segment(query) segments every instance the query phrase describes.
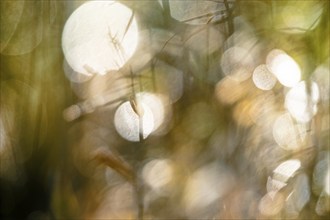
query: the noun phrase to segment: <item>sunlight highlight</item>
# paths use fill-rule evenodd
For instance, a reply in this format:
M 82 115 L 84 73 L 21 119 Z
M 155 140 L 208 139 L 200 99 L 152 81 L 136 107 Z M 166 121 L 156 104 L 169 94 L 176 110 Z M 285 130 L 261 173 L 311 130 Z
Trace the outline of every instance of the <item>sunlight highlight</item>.
M 268 68 L 277 78 L 281 84 L 287 87 L 292 87 L 298 83 L 300 81 L 301 77 L 301 72 L 300 68 L 296 62 L 287 54 L 283 51 L 278 49 L 275 49 L 270 52 L 267 57 L 266 63 Z
M 291 159 L 293 160 L 288 160 L 282 163 L 278 166 L 277 166 L 273 172 L 274 174 L 274 179 L 278 180 L 279 181 L 285 182 L 290 178 L 295 175 L 295 174 L 301 166 L 301 162 L 300 161 L 296 159 Z
M 267 182 L 266 189 L 267 187 L 267 192 L 277 192 L 287 185 L 287 184 L 281 181 L 274 179 L 270 177 L 268 177 Z
M 137 101 L 144 104 L 149 107 L 153 115 L 154 125 L 153 132 L 157 130 L 162 130 L 162 125 L 166 122 L 164 121 L 169 120 L 169 110 L 164 106 L 167 104 L 164 97 L 162 95 L 145 92 L 141 93 L 137 93 Z
M 275 86 L 276 82 L 277 81 L 275 76 L 269 71 L 266 65 L 262 64 L 263 65 L 260 65 L 254 70 L 252 78 L 254 83 L 256 87 L 262 90 L 270 90 Z
M 317 84 L 314 82 L 311 83 L 311 85 L 310 89 L 307 88 L 308 84 L 304 81 L 302 81 L 294 87 L 290 89 L 285 98 L 285 106 L 293 117 L 298 121 L 301 122 L 307 122 L 311 120 L 313 116 L 317 113 L 317 104 L 319 100 L 320 95 L 319 94 L 319 90 Z
M 324 190 L 327 195 L 330 196 L 330 168 L 328 168 L 327 173 L 325 177 L 325 183 Z
M 99 74 L 103 75 L 112 70 L 117 70 L 121 68 L 134 53 L 138 42 L 138 30 L 136 21 L 131 10 L 125 6 L 115 1 L 91 1 L 82 5 L 71 14 L 65 25 L 62 37 L 62 46 L 65 57 L 72 69 L 79 73 L 88 75 Z
M 140 133 L 142 133 L 143 140 L 150 135 L 154 128 L 154 117 L 152 112 L 150 108 L 146 105 L 142 103 L 139 104 L 141 108 L 142 116 L 139 116 L 135 111 L 129 101 L 126 101 L 117 109 L 114 117 L 114 121 L 115 127 L 118 133 L 125 139 L 129 141 L 136 142 L 140 141 Z M 142 129 L 142 131 L 139 130 Z
M 151 93 L 144 92 L 136 94 L 136 100 L 131 102 L 127 101 L 121 105 L 120 105 L 115 114 L 114 122 L 117 131 L 124 139 L 135 142 L 140 141 L 140 133 L 143 132 L 143 139 L 147 138 L 151 133 L 158 131 L 161 133 L 164 128 L 162 126 L 171 118 L 170 109 L 165 108 L 166 101 L 161 96 Z M 142 131 L 139 130 L 142 129 Z

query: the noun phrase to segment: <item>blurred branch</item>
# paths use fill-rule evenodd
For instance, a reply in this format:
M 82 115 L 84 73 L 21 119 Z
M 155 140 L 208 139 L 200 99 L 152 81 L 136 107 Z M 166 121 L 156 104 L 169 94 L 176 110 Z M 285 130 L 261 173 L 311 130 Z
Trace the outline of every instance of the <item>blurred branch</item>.
M 95 151 L 94 154 L 93 158 L 101 163 L 106 165 L 117 172 L 118 173 L 122 176 L 128 181 L 132 184 L 134 185 L 136 180 L 136 177 L 133 170 L 129 164 L 127 163 L 117 155 L 105 148 L 101 148 Z

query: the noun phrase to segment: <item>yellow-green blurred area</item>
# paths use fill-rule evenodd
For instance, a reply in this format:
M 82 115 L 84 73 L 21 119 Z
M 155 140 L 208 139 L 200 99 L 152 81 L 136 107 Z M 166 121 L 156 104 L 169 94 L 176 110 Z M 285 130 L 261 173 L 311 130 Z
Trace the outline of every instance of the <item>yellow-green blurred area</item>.
M 247 0 L 122 0 L 115 1 L 1 0 L 0 39 L 1 72 L 0 141 L 0 219 L 27 219 L 31 220 L 74 219 L 330 219 L 330 130 L 329 99 L 330 89 L 329 0 Z

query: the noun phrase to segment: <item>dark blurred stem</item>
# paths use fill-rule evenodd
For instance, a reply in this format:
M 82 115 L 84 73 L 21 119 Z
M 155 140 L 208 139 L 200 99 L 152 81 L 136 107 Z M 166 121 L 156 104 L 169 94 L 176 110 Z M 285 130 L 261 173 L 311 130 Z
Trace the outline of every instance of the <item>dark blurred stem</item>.
M 228 0 L 224 0 L 224 2 L 226 9 L 228 13 L 228 29 L 229 37 L 234 31 L 233 16 L 232 11 L 230 9 L 228 2 Z
M 204 80 L 203 78 L 204 81 L 208 79 L 209 72 L 210 62 L 209 45 L 210 47 L 209 42 L 210 36 L 209 29 L 209 25 L 207 25 L 206 32 L 206 47 L 207 51 L 206 62 L 206 74 L 202 75 L 204 76 Z
M 143 160 L 144 154 L 144 147 L 143 126 L 143 122 L 142 118 L 144 113 L 143 108 L 140 103 L 138 103 L 134 86 L 134 75 L 130 67 L 130 72 L 132 87 L 132 97 L 130 101 L 131 106 L 135 112 L 138 116 L 139 122 L 139 126 L 138 130 L 139 134 L 139 146 L 137 146 L 134 154 L 137 156 L 136 161 L 134 172 L 135 172 L 135 179 L 133 184 L 134 190 L 136 194 L 136 200 L 138 207 L 137 220 L 143 220 L 144 207 L 143 200 L 144 202 L 143 196 L 144 198 L 143 191 L 143 182 L 141 177 L 140 176 L 140 168 Z M 140 77 L 138 78 L 139 82 L 140 91 L 142 90 L 142 86 Z
M 134 98 L 135 100 L 135 94 L 134 79 L 134 75 L 132 70 L 130 66 L 130 73 L 131 81 L 132 91 L 132 95 Z
M 152 60 L 151 67 L 152 81 L 153 91 L 157 92 L 156 80 L 155 67 L 154 60 Z
M 138 176 L 136 180 L 136 185 L 134 186 L 135 188 L 137 198 L 138 210 L 137 216 L 137 220 L 143 220 L 144 210 L 143 197 L 144 199 L 143 184 L 143 183 L 139 175 Z
M 274 23 L 275 9 L 275 2 L 272 0 L 271 0 L 270 4 L 271 2 L 271 29 L 274 29 L 275 27 Z
M 156 85 L 156 81 L 155 68 L 155 61 L 154 57 L 151 61 L 151 73 L 152 81 L 153 91 L 157 91 Z M 151 30 L 149 33 L 149 39 L 151 43 L 153 39 L 152 40 Z
M 142 160 L 139 160 L 138 163 L 139 165 L 137 166 L 136 173 L 136 178 L 134 186 L 136 195 L 136 199 L 138 207 L 137 220 L 143 220 L 144 212 L 144 195 L 143 184 L 143 180 L 141 177 L 140 172 L 141 174 L 140 169 Z
M 171 19 L 170 10 L 170 5 L 169 0 L 162 0 L 163 9 L 164 11 L 164 15 L 166 23 L 166 25 L 169 25 L 170 17 Z
M 143 118 L 142 120 L 143 115 L 143 111 L 142 106 L 139 106 L 139 110 L 138 114 L 139 118 L 139 137 L 140 147 L 143 149 L 138 149 L 141 151 L 136 155 L 138 155 L 137 162 L 138 164 L 136 172 L 137 172 L 136 177 L 135 189 L 137 194 L 138 214 L 137 219 L 139 220 L 143 220 L 144 210 L 144 195 L 143 184 L 143 180 L 140 175 L 140 168 L 142 167 L 141 164 L 143 160 L 144 153 L 144 146 L 143 127 Z

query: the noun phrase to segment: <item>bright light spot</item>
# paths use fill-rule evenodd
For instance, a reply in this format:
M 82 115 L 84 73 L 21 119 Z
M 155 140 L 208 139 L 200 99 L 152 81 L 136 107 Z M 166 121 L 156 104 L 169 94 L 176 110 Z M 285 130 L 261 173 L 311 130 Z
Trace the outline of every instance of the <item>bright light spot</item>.
M 275 49 L 270 52 L 267 57 L 266 63 L 268 68 L 277 78 L 281 84 L 287 87 L 292 87 L 298 83 L 300 81 L 301 77 L 301 72 L 300 68 L 296 62 L 288 55 L 283 51 L 281 50 Z
M 151 110 L 148 106 L 143 103 L 139 103 L 140 110 L 142 115 L 140 116 L 135 112 L 130 102 L 128 100 L 122 104 L 118 108 L 115 113 L 114 120 L 115 127 L 118 133 L 126 140 L 135 142 L 140 141 L 140 133 L 142 133 L 143 139 L 147 138 L 153 130 L 154 126 L 154 118 L 153 114 Z M 142 131 L 139 130 L 142 129 Z
M 292 160 L 288 160 L 282 163 L 277 167 L 275 169 L 273 172 L 274 174 L 274 179 L 278 180 L 279 181 L 285 182 L 296 173 L 297 170 L 301 167 L 301 163 L 299 160 L 293 159 Z
M 141 93 L 137 94 L 137 101 L 142 103 L 149 107 L 152 112 L 154 120 L 154 126 L 153 130 L 155 130 L 159 128 L 162 124 L 164 122 L 165 116 L 165 108 L 163 102 L 163 100 L 158 96 L 151 93 L 149 93 L 143 92 L 145 93 Z
M 158 189 L 164 186 L 170 182 L 172 178 L 173 174 L 173 168 L 170 160 L 162 159 L 156 159 L 147 163 L 144 167 L 142 173 L 144 179 L 146 183 L 155 189 Z
M 283 207 L 284 196 L 281 193 L 272 191 L 268 193 L 261 199 L 258 207 L 260 212 L 262 215 L 271 216 L 276 214 L 280 212 Z
M 317 85 L 314 81 L 311 84 L 310 92 L 308 91 L 306 82 L 302 81 L 290 90 L 287 94 L 285 100 L 285 105 L 288 110 L 295 119 L 300 122 L 306 122 L 310 121 L 317 111 L 317 103 L 319 100 L 319 90 Z
M 138 114 L 134 110 L 130 102 L 126 102 L 120 106 L 117 110 L 115 114 L 115 125 L 118 132 L 121 136 L 128 140 L 133 141 L 139 141 L 140 126 L 139 121 L 142 120 L 142 124 L 143 136 L 145 138 L 149 136 L 152 132 L 156 131 L 162 133 L 166 129 L 166 125 L 165 121 L 169 122 L 168 121 L 171 115 L 171 112 L 168 106 L 165 98 L 161 95 L 152 94 L 152 93 L 143 92 L 136 94 L 136 109 L 142 106 L 140 120 Z
M 278 116 L 273 125 L 273 135 L 274 139 L 278 145 L 287 150 L 294 150 L 299 149 L 301 144 L 305 140 L 306 134 L 306 126 L 302 124 L 294 124 L 294 122 L 291 117 L 288 113 L 285 113 L 285 114 Z
M 62 46 L 65 57 L 70 66 L 77 72 L 88 75 L 97 74 L 106 74 L 108 71 L 120 69 L 133 54 L 137 46 L 138 40 L 138 30 L 135 18 L 132 19 L 133 14 L 131 10 L 125 6 L 117 2 L 111 1 L 91 1 L 84 4 L 74 11 L 67 21 L 65 25 L 62 37 Z
M 206 207 L 214 202 L 225 194 L 231 187 L 233 183 L 233 178 L 229 172 L 225 170 L 227 169 L 215 163 L 210 165 L 205 166 L 197 170 L 189 179 L 185 188 L 185 192 L 184 199 L 188 212 L 194 212 L 199 210 L 197 209 Z
M 327 173 L 325 177 L 325 181 L 324 190 L 327 195 L 330 195 L 330 169 L 328 166 L 328 169 Z
M 262 90 L 270 90 L 275 86 L 276 82 L 276 78 L 268 69 L 266 65 L 262 64 L 263 65 L 260 65 L 254 70 L 252 78 L 254 83 L 256 87 Z
M 279 181 L 270 177 L 268 177 L 267 184 L 266 189 L 267 187 L 267 192 L 276 192 L 278 191 L 287 185 L 287 184 L 281 181 Z
M 243 81 L 250 77 L 252 73 L 254 66 L 254 61 L 248 50 L 245 49 L 241 47 L 231 47 L 225 51 L 221 59 L 221 67 L 224 74 L 238 81 Z

